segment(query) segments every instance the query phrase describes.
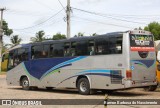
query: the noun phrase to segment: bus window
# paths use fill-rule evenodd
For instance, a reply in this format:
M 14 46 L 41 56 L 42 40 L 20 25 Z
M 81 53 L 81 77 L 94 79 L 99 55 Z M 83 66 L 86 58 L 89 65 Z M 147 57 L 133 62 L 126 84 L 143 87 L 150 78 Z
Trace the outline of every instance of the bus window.
M 32 59 L 36 59 L 44 57 L 42 56 L 43 50 L 42 52 L 43 48 L 41 45 L 35 45 L 37 46 L 32 46 L 32 50 L 31 48 L 32 52 L 31 50 L 32 54 L 32 56 L 31 54 Z
M 64 48 L 64 45 L 61 43 L 57 44 L 55 44 L 50 46 L 50 56 L 53 57 L 63 57 L 64 55 L 64 50 L 63 52 Z
M 50 45 L 45 45 L 43 46 L 43 50 L 42 54 L 43 58 L 48 58 L 49 57 L 50 49 Z
M 77 43 L 76 42 L 72 42 L 71 45 L 71 49 L 70 50 L 71 56 L 76 56 L 76 49 Z
M 100 39 L 96 39 L 95 42 L 96 46 L 95 47 L 96 51 L 96 55 L 102 55 L 110 53 L 109 52 L 108 45 L 109 41 L 108 43 L 108 38 L 98 38 Z
M 78 43 L 77 41 L 76 52 L 76 56 L 82 56 L 87 55 L 88 51 L 87 52 L 88 48 L 87 50 L 88 45 L 87 41 L 79 41 Z
M 13 58 L 13 65 L 14 67 L 18 65 L 19 63 L 18 53 L 18 49 L 16 49 L 15 51 L 14 49 Z
M 14 57 L 13 56 L 14 51 L 10 51 L 9 53 L 8 62 L 8 70 L 12 69 L 14 67 L 13 62 Z
M 64 57 L 70 56 L 70 43 L 68 42 L 69 43 L 65 43 L 64 48 Z
M 28 60 L 28 48 L 21 48 L 19 49 L 18 50 L 18 58 L 20 64 L 23 60 L 24 61 Z
M 94 40 L 90 40 L 88 43 L 88 55 L 95 55 L 94 42 Z
M 110 52 L 108 53 L 113 54 L 122 54 L 122 36 L 118 36 L 120 37 L 110 37 L 109 40 L 110 40 L 109 43 L 109 50 Z
M 13 68 L 19 64 L 18 54 L 18 50 L 16 49 L 14 50 L 9 52 L 9 57 L 8 66 L 8 70 L 12 69 Z

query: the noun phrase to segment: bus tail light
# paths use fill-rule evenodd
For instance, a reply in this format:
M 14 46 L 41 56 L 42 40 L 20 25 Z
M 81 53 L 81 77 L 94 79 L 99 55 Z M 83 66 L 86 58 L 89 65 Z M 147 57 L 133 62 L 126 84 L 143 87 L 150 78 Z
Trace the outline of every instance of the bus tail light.
M 126 70 L 126 78 L 128 79 L 132 79 L 132 71 L 130 70 Z

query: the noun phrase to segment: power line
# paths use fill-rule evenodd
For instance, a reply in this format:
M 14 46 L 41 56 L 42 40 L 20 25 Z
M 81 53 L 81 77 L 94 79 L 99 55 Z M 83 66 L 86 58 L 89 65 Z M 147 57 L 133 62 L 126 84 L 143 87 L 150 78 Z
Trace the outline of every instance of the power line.
M 128 29 L 133 27 L 123 26 L 119 25 L 110 23 L 106 23 L 93 20 L 90 20 L 88 19 L 75 16 L 72 18 L 76 17 L 74 18 L 77 18 L 91 22 L 94 22 L 99 23 L 105 25 L 118 26 L 116 27 L 128 28 Z
M 135 23 L 142 24 L 147 24 L 145 23 L 139 22 L 126 20 L 124 19 L 115 18 L 110 16 L 107 16 L 103 14 L 89 11 L 84 10 L 76 8 L 71 7 L 73 8 L 73 9 L 87 13 L 96 15 L 104 17 L 109 18 L 116 20 L 127 22 Z
M 34 0 L 34 1 L 43 6 L 53 11 L 54 9 L 43 3 L 37 0 Z
M 44 16 L 44 14 L 40 14 L 35 12 L 30 13 L 32 12 L 21 11 L 9 10 L 5 11 L 9 14 L 21 15 L 32 16 Z M 49 15 L 45 13 L 45 16 L 49 16 Z
M 46 20 L 38 24 L 28 27 L 20 29 L 13 29 L 16 30 L 21 30 L 33 28 L 42 24 L 43 24 L 51 19 L 59 14 L 63 9 L 62 9 L 55 14 L 50 17 Z
M 58 0 L 58 1 L 66 13 L 66 10 L 64 6 L 63 5 L 60 0 Z

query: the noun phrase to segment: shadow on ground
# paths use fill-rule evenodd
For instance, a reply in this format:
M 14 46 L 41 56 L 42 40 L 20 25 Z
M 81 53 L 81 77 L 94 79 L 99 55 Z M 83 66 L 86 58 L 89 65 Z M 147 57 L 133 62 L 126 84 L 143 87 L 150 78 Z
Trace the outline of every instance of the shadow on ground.
M 104 93 L 100 91 L 96 92 L 93 93 L 92 96 L 97 95 L 102 95 L 102 96 L 106 94 L 111 95 L 109 96 L 114 96 L 117 97 L 115 96 L 122 97 L 131 97 L 142 96 L 151 95 L 151 94 L 146 93 L 148 92 L 138 92 L 134 91 L 136 92 L 125 90 L 127 91 L 124 90 L 122 91 L 115 91 L 111 93 Z M 75 89 L 50 89 L 52 90 L 42 89 L 38 88 L 38 89 L 29 90 L 29 91 L 42 92 L 54 93 L 63 94 L 75 94 L 79 95 L 79 92 Z M 9 89 L 20 90 L 24 90 L 21 88 L 7 88 Z

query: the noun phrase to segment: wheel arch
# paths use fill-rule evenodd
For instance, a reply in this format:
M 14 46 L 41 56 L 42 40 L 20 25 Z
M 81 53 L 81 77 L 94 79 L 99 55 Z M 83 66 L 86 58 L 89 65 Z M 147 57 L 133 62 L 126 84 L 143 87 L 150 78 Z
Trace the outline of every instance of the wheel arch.
M 26 77 L 26 79 L 27 77 L 30 83 L 30 80 L 28 76 L 24 75 L 23 74 L 20 78 L 19 83 L 20 81 L 20 86 L 22 86 L 22 79 Z
M 76 89 L 78 85 L 77 84 L 78 84 L 78 80 L 82 78 L 87 78 L 89 82 L 90 86 L 91 89 L 91 78 L 89 76 L 85 75 L 81 75 L 77 77 L 76 81 Z

